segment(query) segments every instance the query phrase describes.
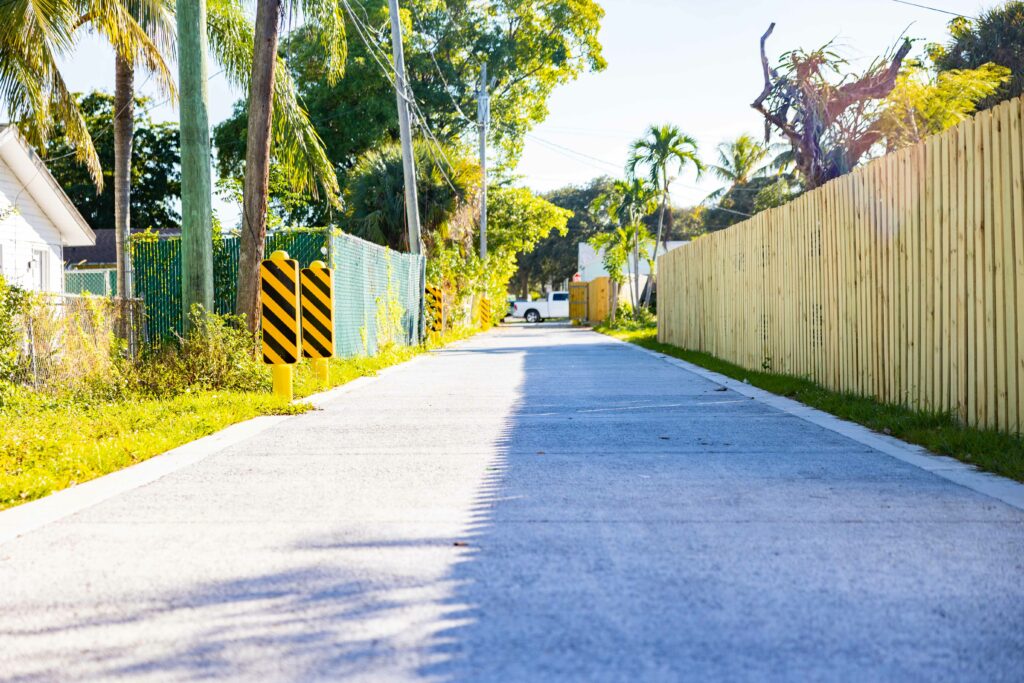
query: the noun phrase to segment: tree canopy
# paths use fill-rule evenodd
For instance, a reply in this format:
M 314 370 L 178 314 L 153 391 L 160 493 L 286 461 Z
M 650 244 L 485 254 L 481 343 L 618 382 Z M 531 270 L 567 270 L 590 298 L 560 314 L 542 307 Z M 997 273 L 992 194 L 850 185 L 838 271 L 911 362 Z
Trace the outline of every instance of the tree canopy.
M 931 55 L 940 72 L 979 68 L 991 63 L 1010 69 L 1010 77 L 995 92 L 988 95 L 977 103 L 978 110 L 988 109 L 1003 101 L 1024 94 L 1024 1 L 1010 1 L 982 13 L 977 19 L 957 18 L 949 23 L 951 38 L 947 44 L 930 46 Z
M 481 62 L 486 59 L 491 82 L 492 149 L 497 151 L 499 173 L 515 164 L 521 152 L 526 132 L 547 116 L 547 102 L 554 89 L 586 71 L 603 69 L 605 65 L 597 35 L 604 12 L 595 0 L 553 0 L 542 4 L 525 0 L 501 0 L 484 4 L 467 0 L 439 3 L 434 0 L 411 0 L 403 5 L 406 71 L 422 116 L 414 115 L 444 144 L 453 144 L 475 134 L 476 101 Z M 367 0 L 345 17 L 349 48 L 345 77 L 332 85 L 326 77 L 321 48 L 308 29 L 300 28 L 283 41 L 282 49 L 300 96 L 343 186 L 357 159 L 370 149 L 398 138 L 394 91 L 383 70 L 390 67 L 387 0 Z M 245 150 L 246 102 L 238 102 L 233 116 L 217 127 L 213 136 L 217 147 L 218 171 L 222 177 L 240 174 Z M 294 221 L 324 223 L 329 211 L 312 201 L 303 211 L 295 210 Z
M 133 225 L 138 229 L 180 228 L 178 202 L 180 195 L 179 127 L 173 123 L 153 123 L 146 110 L 148 100 L 137 99 L 134 143 L 132 149 L 131 177 L 132 181 L 131 208 Z M 104 182 L 102 193 L 97 191 L 88 167 L 73 154 L 72 140 L 63 135 L 63 129 L 58 122 L 44 151 L 47 167 L 92 228 L 105 229 L 114 227 L 114 189 L 112 183 Z M 104 178 L 109 181 L 113 175 L 114 148 L 112 131 L 113 97 L 100 91 L 77 97 L 77 105 L 92 136 Z
M 606 176 L 596 178 L 582 186 L 567 186 L 545 194 L 543 199 L 572 213 L 567 221 L 565 236 L 555 231 L 539 242 L 531 252 L 520 254 L 517 263 L 517 270 L 513 280 L 517 293 L 524 298 L 530 291 L 547 283 L 558 283 L 571 278 L 578 268 L 578 252 L 579 244 L 590 240 L 593 236 L 611 228 L 600 217 L 591 213 L 590 207 L 596 198 L 611 189 L 612 180 Z

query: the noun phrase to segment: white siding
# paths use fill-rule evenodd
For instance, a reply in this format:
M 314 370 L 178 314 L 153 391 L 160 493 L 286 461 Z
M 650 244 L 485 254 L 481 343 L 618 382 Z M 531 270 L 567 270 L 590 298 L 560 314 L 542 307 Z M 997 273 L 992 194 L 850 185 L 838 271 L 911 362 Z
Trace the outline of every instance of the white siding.
M 32 268 L 34 251 L 44 252 L 46 261 L 44 290 L 58 292 L 63 291 L 63 260 L 62 241 L 59 231 L 17 179 L 7 164 L 0 160 L 0 210 L 4 215 L 13 204 L 19 210 L 0 223 L 0 268 L 5 279 L 12 284 L 34 289 L 39 278 Z

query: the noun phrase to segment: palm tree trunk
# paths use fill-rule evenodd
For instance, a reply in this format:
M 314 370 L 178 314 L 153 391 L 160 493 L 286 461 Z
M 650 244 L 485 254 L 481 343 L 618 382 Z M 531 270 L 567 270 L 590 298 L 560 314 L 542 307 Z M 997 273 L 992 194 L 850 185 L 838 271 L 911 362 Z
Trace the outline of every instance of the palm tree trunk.
M 134 65 L 119 55 L 115 57 L 115 86 L 113 128 L 114 138 L 114 194 L 116 273 L 118 296 L 124 299 L 133 297 L 132 268 L 130 248 L 130 217 L 131 167 L 133 140 L 134 98 Z
M 633 266 L 633 282 L 632 286 L 633 312 L 634 317 L 636 317 L 640 301 L 639 268 L 639 230 L 635 227 L 634 231 Z
M 255 333 L 259 325 L 259 267 L 264 255 L 267 221 L 271 135 L 273 107 L 274 69 L 276 64 L 281 6 L 280 0 L 258 0 L 252 74 L 249 97 L 249 111 L 245 171 L 243 189 L 243 210 L 236 313 L 245 317 L 249 329 Z
M 652 265 L 651 273 L 647 287 L 644 303 L 644 307 L 649 307 L 653 288 L 656 281 L 656 275 L 655 271 L 658 248 L 662 241 L 664 218 L 666 209 L 667 199 L 663 196 L 659 211 L 657 235 L 652 251 L 651 261 Z

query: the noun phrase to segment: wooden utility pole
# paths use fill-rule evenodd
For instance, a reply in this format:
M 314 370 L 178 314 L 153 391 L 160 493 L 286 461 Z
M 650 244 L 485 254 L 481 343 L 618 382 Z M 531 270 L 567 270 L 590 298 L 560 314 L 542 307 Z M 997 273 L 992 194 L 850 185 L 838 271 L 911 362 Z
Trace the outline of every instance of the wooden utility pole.
M 396 95 L 400 129 L 400 139 L 402 150 L 409 249 L 411 253 L 417 254 L 421 253 L 421 237 L 416 184 L 415 162 L 413 156 L 408 105 L 409 89 L 406 83 L 401 29 L 398 0 L 389 0 L 389 8 L 394 62 Z
M 487 75 L 487 63 L 483 62 L 481 66 L 481 79 L 478 94 L 478 116 L 479 152 L 482 177 L 481 182 L 480 233 L 480 258 L 485 261 L 487 257 L 487 163 L 486 157 L 490 110 Z
M 207 97 L 207 37 L 206 0 L 177 0 L 178 61 L 179 67 L 181 171 L 182 225 L 181 250 L 182 298 L 185 330 L 189 328 L 189 313 L 194 304 L 201 304 L 206 311 L 212 311 L 214 306 L 212 246 L 212 197 L 210 139 Z

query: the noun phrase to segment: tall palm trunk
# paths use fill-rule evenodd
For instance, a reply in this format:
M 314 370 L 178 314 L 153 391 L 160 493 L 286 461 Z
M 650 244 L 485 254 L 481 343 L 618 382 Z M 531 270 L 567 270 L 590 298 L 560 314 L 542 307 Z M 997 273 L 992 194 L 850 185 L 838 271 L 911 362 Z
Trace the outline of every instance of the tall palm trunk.
M 274 70 L 277 56 L 281 0 L 259 0 L 257 7 L 252 77 L 250 86 L 246 157 L 243 191 L 243 211 L 236 313 L 245 317 L 249 329 L 255 333 L 259 324 L 259 267 L 264 255 L 267 221 L 271 135 L 273 108 Z
M 115 57 L 115 84 L 113 129 L 114 137 L 114 201 L 117 292 L 121 298 L 131 298 L 133 294 L 133 273 L 130 249 L 130 222 L 131 169 L 134 125 L 134 64 L 119 55 Z
M 667 173 L 663 171 L 662 178 L 662 185 L 663 191 L 661 204 L 659 210 L 657 236 L 652 251 L 651 261 L 652 263 L 652 269 L 647 288 L 644 304 L 645 307 L 649 307 L 654 286 L 656 282 L 656 275 L 655 270 L 657 262 L 657 255 L 659 246 L 662 242 L 664 219 L 668 197 L 668 182 Z

